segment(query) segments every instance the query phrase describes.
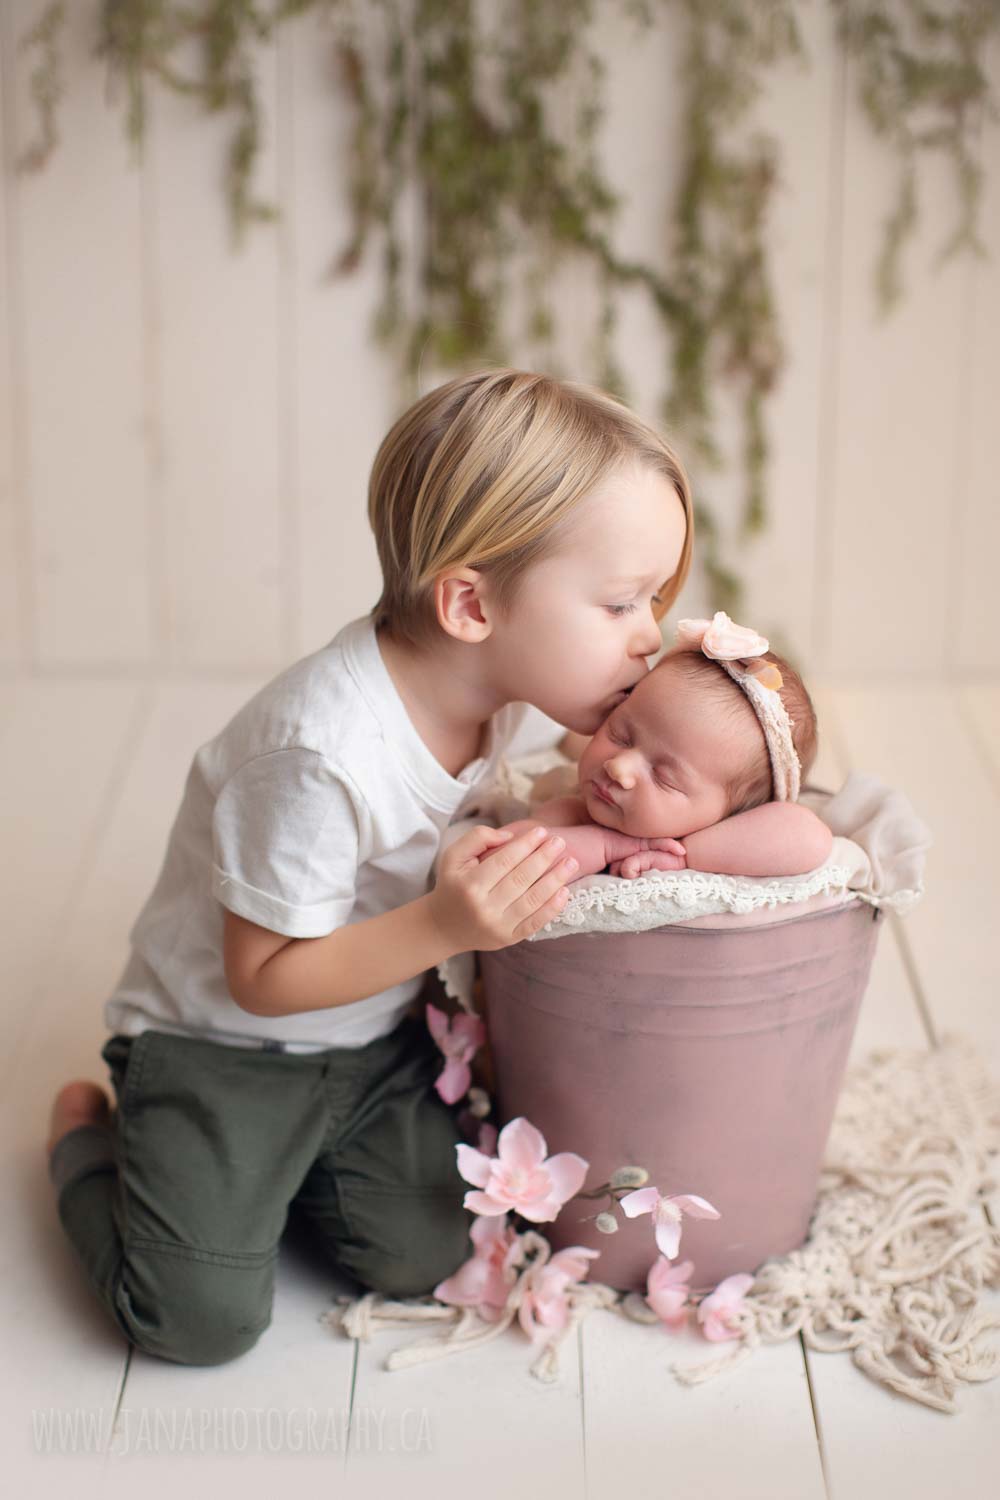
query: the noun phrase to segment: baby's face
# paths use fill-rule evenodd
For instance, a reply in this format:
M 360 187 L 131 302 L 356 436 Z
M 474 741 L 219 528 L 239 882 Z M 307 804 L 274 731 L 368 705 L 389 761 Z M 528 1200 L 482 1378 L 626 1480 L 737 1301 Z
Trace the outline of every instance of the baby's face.
M 665 662 L 648 674 L 621 705 L 610 713 L 584 751 L 579 764 L 579 783 L 592 820 L 633 836 L 679 838 L 724 819 L 727 809 L 726 785 L 743 768 L 749 748 L 746 738 L 719 719 L 718 705 Z

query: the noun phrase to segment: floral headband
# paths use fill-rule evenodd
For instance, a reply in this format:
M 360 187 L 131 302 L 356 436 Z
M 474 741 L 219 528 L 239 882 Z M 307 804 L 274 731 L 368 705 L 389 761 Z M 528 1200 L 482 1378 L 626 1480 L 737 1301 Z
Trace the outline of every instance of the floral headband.
M 763 730 L 771 763 L 774 801 L 797 801 L 800 789 L 801 768 L 792 737 L 792 724 L 779 693 L 783 681 L 780 672 L 774 664 L 760 659 L 768 649 L 768 641 L 750 629 L 734 624 L 725 612 L 718 611 L 711 620 L 687 619 L 679 621 L 676 628 L 676 640 L 683 649 L 701 650 L 705 656 L 717 662 L 740 686 L 750 701 Z

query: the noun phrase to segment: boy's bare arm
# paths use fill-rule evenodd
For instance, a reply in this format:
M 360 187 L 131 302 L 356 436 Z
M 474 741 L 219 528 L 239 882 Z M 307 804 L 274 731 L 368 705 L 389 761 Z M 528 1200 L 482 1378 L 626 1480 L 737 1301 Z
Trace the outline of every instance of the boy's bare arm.
M 252 1015 L 277 1016 L 351 1004 L 421 974 L 459 952 L 503 947 L 534 933 L 557 913 L 569 875 L 543 824 L 516 835 L 478 825 L 462 835 L 441 857 L 433 890 L 400 907 L 318 937 L 287 939 L 242 920 L 242 932 L 227 909 L 223 948 L 226 978 L 233 1000 Z M 480 857 L 487 848 L 496 856 L 485 870 Z
M 383 991 L 443 962 L 453 951 L 433 922 L 429 894 L 393 910 L 315 938 L 288 939 L 254 972 L 240 976 L 227 971 L 227 982 L 234 1001 L 252 1015 L 277 1016 L 347 1005 Z
M 688 835 L 683 840 L 689 870 L 761 877 L 804 874 L 823 864 L 828 857 L 832 846 L 833 832 L 811 810 L 798 803 L 770 802 L 731 817 L 711 826 Z

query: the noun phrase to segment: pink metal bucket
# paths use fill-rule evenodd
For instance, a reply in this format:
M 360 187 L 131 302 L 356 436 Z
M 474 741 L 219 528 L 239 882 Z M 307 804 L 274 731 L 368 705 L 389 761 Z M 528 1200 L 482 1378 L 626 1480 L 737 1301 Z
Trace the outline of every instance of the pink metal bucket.
M 571 1149 L 590 1161 L 587 1189 L 604 1182 L 619 1165 L 642 1164 L 661 1193 L 697 1193 L 720 1210 L 720 1220 L 683 1219 L 679 1260 L 693 1260 L 692 1291 L 704 1292 L 735 1271 L 753 1271 L 769 1256 L 785 1253 L 804 1242 L 814 1208 L 822 1160 L 876 944 L 878 911 L 857 900 L 846 906 L 764 925 L 727 928 L 671 925 L 639 933 L 571 935 L 479 954 L 500 1121 L 524 1115 L 542 1131 L 550 1154 Z M 583 1219 L 608 1205 L 578 1198 L 568 1201 L 553 1224 L 537 1226 L 557 1249 L 576 1243 L 600 1250 L 590 1277 L 615 1287 L 645 1292 L 646 1275 L 657 1254 L 649 1215 L 622 1222 L 617 1235 L 604 1235 Z

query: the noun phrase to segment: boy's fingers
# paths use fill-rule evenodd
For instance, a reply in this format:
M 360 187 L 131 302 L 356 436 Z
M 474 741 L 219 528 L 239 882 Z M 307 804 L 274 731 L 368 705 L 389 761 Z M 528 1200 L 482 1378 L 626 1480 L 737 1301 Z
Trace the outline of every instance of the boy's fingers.
M 532 855 L 539 851 L 551 832 L 548 828 L 535 828 L 512 838 L 501 848 L 496 850 L 489 860 L 484 862 L 481 867 L 489 873 L 489 888 L 491 889 Z
M 464 860 L 477 859 L 484 852 L 510 841 L 512 835 L 506 830 L 493 828 L 486 825 L 478 825 L 457 838 L 451 846 L 451 850 L 460 850 Z
M 542 875 L 519 901 L 512 904 L 510 911 L 518 911 L 526 905 L 531 908 L 514 930 L 515 940 L 519 940 L 536 932 L 549 921 L 557 919 L 568 903 L 569 893 L 557 868 Z

